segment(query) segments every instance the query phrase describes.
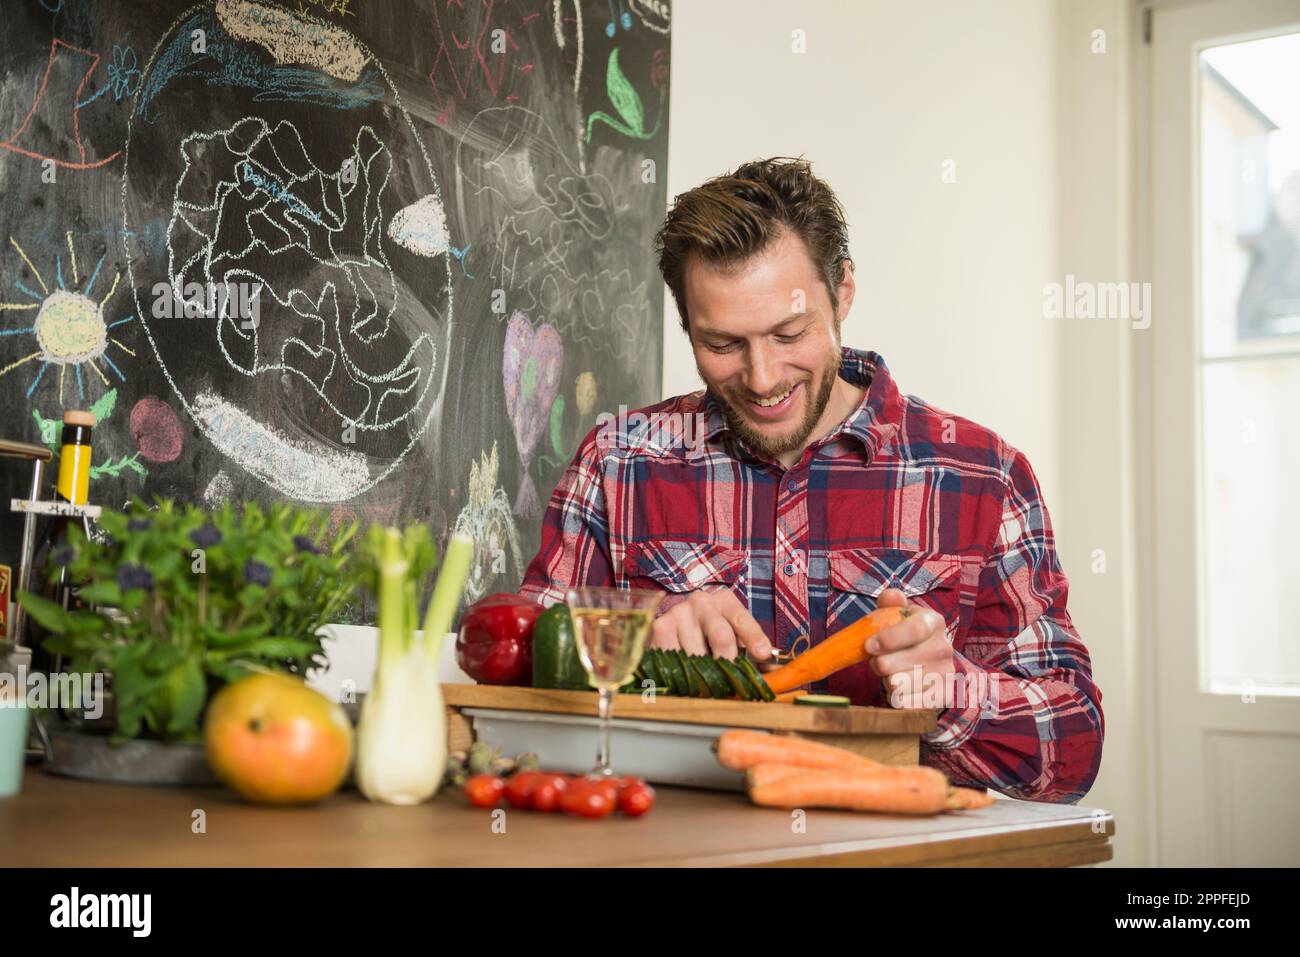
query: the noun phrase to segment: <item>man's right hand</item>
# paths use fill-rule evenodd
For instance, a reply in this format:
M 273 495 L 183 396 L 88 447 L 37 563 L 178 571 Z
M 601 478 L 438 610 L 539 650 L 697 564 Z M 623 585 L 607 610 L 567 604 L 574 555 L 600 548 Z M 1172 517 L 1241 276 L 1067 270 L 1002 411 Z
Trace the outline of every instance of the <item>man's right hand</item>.
M 759 624 L 731 590 L 723 588 L 713 591 L 695 591 L 658 618 L 654 623 L 650 647 L 667 650 L 680 649 L 689 654 L 706 654 L 730 659 L 745 651 L 754 662 L 767 664 L 773 655 L 772 645 Z

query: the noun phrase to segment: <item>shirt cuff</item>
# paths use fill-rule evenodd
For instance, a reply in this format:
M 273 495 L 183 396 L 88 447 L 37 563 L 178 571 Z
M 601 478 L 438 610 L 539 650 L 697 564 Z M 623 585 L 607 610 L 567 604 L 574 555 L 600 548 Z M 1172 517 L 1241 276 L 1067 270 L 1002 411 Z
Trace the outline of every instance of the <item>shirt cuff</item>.
M 981 721 L 997 717 L 998 710 L 997 674 L 980 668 L 954 649 L 953 656 L 955 673 L 953 683 L 954 705 L 940 712 L 935 730 L 921 734 L 921 740 L 933 750 L 949 750 L 959 747 L 972 736 Z

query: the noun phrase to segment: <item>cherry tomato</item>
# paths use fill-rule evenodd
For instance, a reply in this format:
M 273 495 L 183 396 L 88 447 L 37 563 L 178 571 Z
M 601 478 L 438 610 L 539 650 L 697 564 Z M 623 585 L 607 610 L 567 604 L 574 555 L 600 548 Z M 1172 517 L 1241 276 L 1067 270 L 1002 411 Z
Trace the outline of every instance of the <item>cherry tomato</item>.
M 516 773 L 509 778 L 505 785 L 505 795 L 510 804 L 516 808 L 525 809 L 530 807 L 532 790 L 544 775 L 538 771 L 524 771 Z
M 643 782 L 639 784 L 631 785 L 622 791 L 619 800 L 619 808 L 626 815 L 635 817 L 645 814 L 653 807 L 655 800 L 654 788 Z
M 636 786 L 647 786 L 646 779 L 636 776 L 624 776 L 611 779 L 616 783 L 620 797 L 629 787 Z
M 535 781 L 530 797 L 530 807 L 535 810 L 545 812 L 553 812 L 559 809 L 562 796 L 568 788 L 569 780 L 566 776 L 559 774 L 544 774 Z
M 608 789 L 599 783 L 573 782 L 565 791 L 560 800 L 560 806 L 565 812 L 588 818 L 599 818 L 609 815 L 614 809 L 616 801 L 611 798 Z
M 499 777 L 487 774 L 479 774 L 471 777 L 465 782 L 464 792 L 470 803 L 477 807 L 492 808 L 498 804 L 506 788 L 505 782 Z
M 612 805 L 617 806 L 620 789 L 617 778 L 582 778 L 583 783 L 587 786 L 595 789 L 605 796 Z

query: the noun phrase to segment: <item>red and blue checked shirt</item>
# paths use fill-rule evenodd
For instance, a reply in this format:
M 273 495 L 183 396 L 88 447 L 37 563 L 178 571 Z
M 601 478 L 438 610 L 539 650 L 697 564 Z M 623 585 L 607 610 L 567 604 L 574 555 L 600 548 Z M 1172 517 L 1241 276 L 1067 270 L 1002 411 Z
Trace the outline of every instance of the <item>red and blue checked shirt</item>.
M 731 588 L 778 647 L 786 650 L 803 634 L 814 644 L 874 609 L 880 592 L 891 586 L 944 617 L 964 695 L 922 739 L 922 763 L 941 768 L 954 783 L 985 787 L 1022 799 L 1075 803 L 1088 791 L 1098 772 L 1104 731 L 1100 691 L 1092 681 L 1090 657 L 1066 610 L 1068 584 L 1055 550 L 1050 520 L 1029 461 L 992 431 L 899 392 L 880 355 L 844 348 L 840 376 L 868 390 L 857 410 L 788 469 L 749 450 L 726 424 L 712 393 L 702 390 L 605 421 L 587 435 L 550 499 L 538 554 L 527 569 L 521 591 L 547 605 L 563 600 L 565 588 L 580 584 L 665 590 L 661 613 L 696 589 Z M 835 674 L 814 689 L 847 696 L 856 704 L 888 705 L 889 690 L 865 663 Z

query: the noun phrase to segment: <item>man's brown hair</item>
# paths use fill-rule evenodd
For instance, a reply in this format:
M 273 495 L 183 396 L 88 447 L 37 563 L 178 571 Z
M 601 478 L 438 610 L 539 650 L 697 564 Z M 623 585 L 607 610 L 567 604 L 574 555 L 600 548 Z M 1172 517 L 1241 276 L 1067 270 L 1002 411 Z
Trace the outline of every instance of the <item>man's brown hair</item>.
M 845 261 L 850 262 L 847 227 L 843 208 L 827 184 L 813 174 L 810 163 L 803 159 L 775 157 L 748 163 L 677 196 L 654 240 L 661 273 L 676 302 L 683 328 L 690 335 L 689 318 L 686 307 L 684 284 L 685 266 L 692 255 L 711 265 L 726 268 L 737 266 L 764 249 L 786 227 L 802 239 L 827 288 L 833 308 L 838 308 L 837 288 L 843 279 Z

